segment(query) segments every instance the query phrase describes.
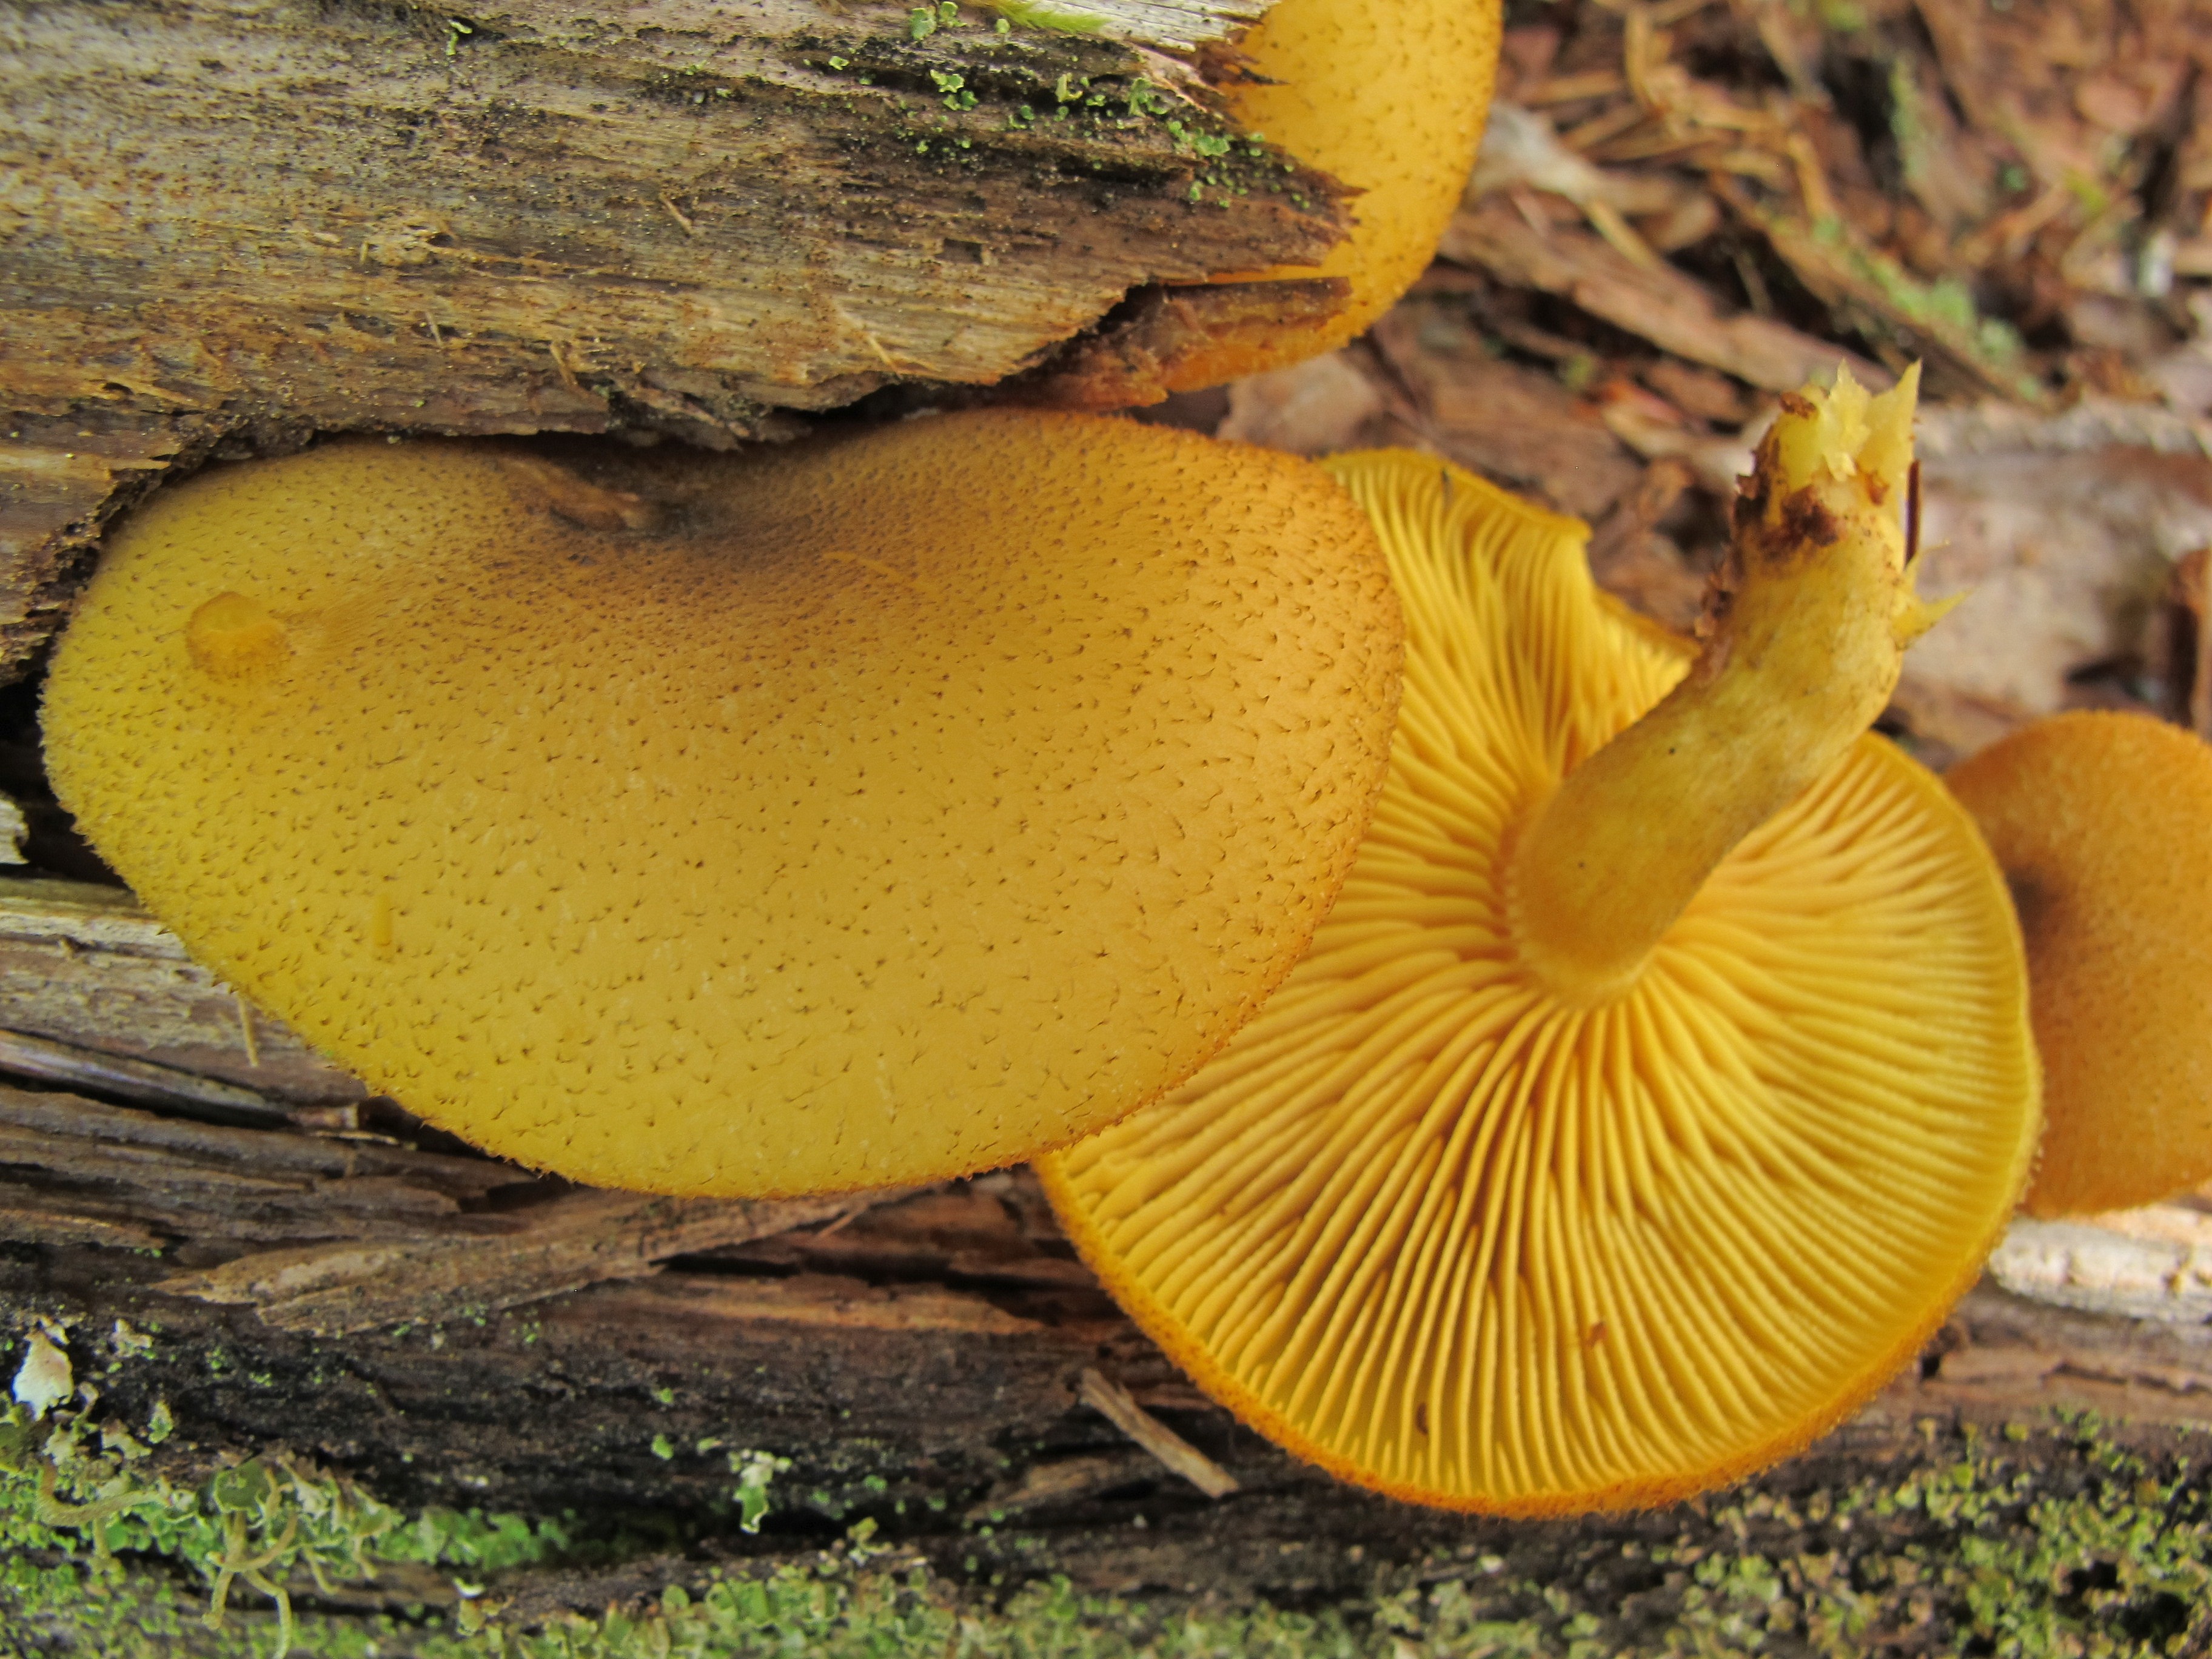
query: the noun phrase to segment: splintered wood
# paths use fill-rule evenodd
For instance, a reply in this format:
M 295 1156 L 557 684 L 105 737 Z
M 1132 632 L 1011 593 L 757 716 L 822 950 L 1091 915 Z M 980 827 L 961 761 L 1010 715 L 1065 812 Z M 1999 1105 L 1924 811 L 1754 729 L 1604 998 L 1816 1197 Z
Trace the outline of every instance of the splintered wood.
M 1079 1399 L 1105 1417 L 1165 1467 L 1190 1482 L 1209 1498 L 1218 1499 L 1241 1489 L 1235 1478 L 1143 1408 L 1127 1390 L 1090 1367 L 1082 1371 L 1079 1386 Z
M 126 1060 L 148 1061 L 230 1085 L 286 1106 L 329 1105 L 359 1101 L 366 1092 L 357 1081 L 316 1054 L 277 1020 L 247 1010 L 239 997 L 188 957 L 182 945 L 123 890 L 86 883 L 10 877 L 0 902 L 0 1029 Z
M 665 1258 L 733 1244 L 834 1218 L 899 1194 L 875 1194 L 783 1201 L 689 1200 L 579 1191 L 519 1214 L 502 1228 L 498 1217 L 477 1219 L 478 1233 L 303 1247 L 248 1255 L 210 1270 L 163 1279 L 155 1288 L 170 1294 L 254 1307 L 263 1320 L 277 1328 L 333 1336 L 398 1323 L 473 1317 L 600 1283 L 650 1275 Z
M 235 1117 L 251 1121 L 288 1121 L 290 1115 L 264 1094 L 166 1065 L 125 1058 L 18 1032 L 0 1030 L 0 1072 L 49 1084 L 76 1085 L 135 1103 L 163 1106 L 219 1118 Z
M 75 1095 L 0 1086 L 0 1230 L 26 1243 L 50 1243 L 49 1232 L 100 1234 L 145 1249 L 217 1240 L 231 1248 L 287 1240 L 405 1238 L 452 1225 L 467 1229 L 462 1212 L 495 1189 L 532 1180 L 529 1173 L 490 1160 L 428 1152 L 376 1136 L 325 1136 L 202 1122 L 105 1103 Z
M 763 0 L 736 9 L 693 0 L 599 11 L 514 0 L 459 18 L 412 7 L 272 7 L 244 0 L 64 0 L 0 15 L 0 209 L 11 226 L 0 343 L 0 678 L 13 678 L 58 624 L 101 521 L 171 464 L 195 464 L 228 438 L 278 450 L 325 428 L 462 433 L 648 430 L 717 447 L 798 431 L 791 412 L 838 408 L 891 382 L 981 386 L 1034 367 L 1136 289 L 1316 260 L 1341 233 L 1337 185 L 1278 155 L 1201 159 L 1188 137 L 1220 125 L 1196 68 L 1273 0 L 1085 0 L 1086 30 L 994 26 L 990 10 L 917 10 L 904 0 Z

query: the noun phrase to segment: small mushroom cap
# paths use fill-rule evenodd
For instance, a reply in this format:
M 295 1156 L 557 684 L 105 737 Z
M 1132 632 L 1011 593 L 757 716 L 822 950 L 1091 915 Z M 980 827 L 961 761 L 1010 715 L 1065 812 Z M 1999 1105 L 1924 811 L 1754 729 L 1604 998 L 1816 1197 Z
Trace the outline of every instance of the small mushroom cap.
M 2026 940 L 2034 1032 L 2046 1076 L 2045 1134 L 2025 1207 L 2039 1217 L 2089 1212 L 2149 1203 L 2212 1177 L 2212 747 L 2189 732 L 2141 714 L 2104 711 L 2065 713 L 2029 724 L 1952 769 L 1944 781 L 1979 824 L 2011 886 Z
M 1256 276 L 1278 279 L 1340 277 L 1351 287 L 1346 306 L 1322 321 L 1286 327 L 1247 328 L 1178 360 L 1167 380 L 1170 391 L 1196 389 L 1318 356 L 1361 334 L 1403 294 L 1430 262 L 1472 170 L 1491 96 L 1502 27 L 1502 9 L 1487 0 L 1280 0 L 1237 46 L 1260 79 L 1224 88 L 1233 113 L 1244 127 L 1359 191 L 1348 204 L 1355 226 L 1317 267 L 1278 267 Z
M 1929 773 L 1872 737 L 1723 859 L 1628 988 L 1592 1001 L 1561 1001 L 1518 959 L 1503 878 L 1516 836 L 1568 772 L 1656 703 L 1685 672 L 1689 654 L 1601 599 L 1582 556 L 1587 532 L 1425 457 L 1368 454 L 1329 464 L 1376 519 L 1407 616 L 1407 679 L 1389 781 L 1346 890 L 1283 989 L 1197 1076 L 1158 1104 L 1042 1162 L 1048 1190 L 1078 1248 L 1135 1319 L 1206 1389 L 1272 1438 L 1345 1479 L 1422 1504 L 1523 1516 L 1668 1501 L 1786 1455 L 1844 1417 L 1918 1350 L 2008 1222 L 2035 1142 L 2037 1083 L 2019 938 L 2003 884 L 1972 823 Z
M 934 1178 L 1006 1162 L 1109 1121 L 1190 1073 L 1274 988 L 1334 896 L 1381 782 L 1398 686 L 1401 623 L 1371 530 L 1336 483 L 1293 459 L 1122 421 L 981 411 L 748 457 L 602 459 L 592 478 L 494 444 L 349 442 L 213 471 L 162 493 L 114 536 L 52 667 L 45 712 L 55 784 L 94 843 L 200 960 L 410 1109 L 488 1149 L 583 1182 L 672 1193 L 781 1194 Z

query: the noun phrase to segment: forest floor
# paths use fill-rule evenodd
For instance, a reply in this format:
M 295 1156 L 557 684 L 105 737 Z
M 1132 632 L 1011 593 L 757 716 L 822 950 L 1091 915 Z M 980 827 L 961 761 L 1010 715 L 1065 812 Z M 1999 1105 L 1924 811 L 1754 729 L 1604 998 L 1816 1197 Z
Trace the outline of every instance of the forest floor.
M 73 1247 L 0 1243 L 0 1356 L 21 1398 L 59 1364 L 60 1404 L 0 1417 L 0 1655 L 576 1656 L 1371 1656 L 2212 1654 L 2212 1515 L 2203 1322 L 2144 1337 L 2088 1320 L 2006 1346 L 2041 1316 L 1985 1285 L 1928 1360 L 1869 1413 L 1802 1458 L 1719 1495 L 1650 1513 L 1531 1523 L 1426 1516 L 1330 1486 L 1194 1396 L 1103 1302 L 1018 1174 L 957 1185 L 803 1232 L 694 1251 L 644 1292 L 612 1288 L 340 1339 L 159 1294 L 164 1266 L 119 1249 L 95 1217 Z M 1599 579 L 1660 621 L 1688 627 L 1721 552 L 1734 485 L 1778 398 L 1844 355 L 1870 384 L 1923 362 L 1922 592 L 1973 595 L 1912 653 L 1885 728 L 1939 768 L 2033 716 L 2068 707 L 2135 707 L 2212 732 L 2212 5 L 2154 0 L 1511 0 L 1498 100 L 1474 184 L 1429 274 L 1367 338 L 1314 364 L 1175 400 L 1152 416 L 1308 453 L 1381 444 L 1422 447 L 1589 521 Z M 1067 1376 L 1102 1364 L 1243 1490 L 1210 1500 L 1069 1392 Z M 43 805 L 27 692 L 0 699 L 0 787 L 27 803 L 42 874 L 98 878 Z M 811 1321 L 835 1364 L 676 1303 L 781 1284 L 778 1319 Z M 592 1297 L 625 1322 L 619 1365 L 564 1346 Z M 455 1151 L 385 1119 L 372 1126 L 437 1179 Z M 163 1186 L 172 1237 L 216 1211 Z M 988 1382 L 996 1427 L 957 1430 Z
M 1686 626 L 1723 544 L 1729 500 L 1778 397 L 1844 358 L 1867 381 L 1923 363 L 1922 591 L 1974 596 L 1912 653 L 1889 726 L 1939 766 L 2031 716 L 2068 706 L 2141 706 L 2206 727 L 2212 715 L 2195 645 L 2212 519 L 2212 227 L 2211 13 L 2201 5 L 2107 6 L 2098 0 L 1746 0 L 1517 1 L 1508 6 L 1504 68 L 1474 185 L 1427 277 L 1367 338 L 1329 360 L 1180 401 L 1172 418 L 1308 453 L 1382 443 L 1425 447 L 1589 522 L 1599 579 L 1662 622 Z

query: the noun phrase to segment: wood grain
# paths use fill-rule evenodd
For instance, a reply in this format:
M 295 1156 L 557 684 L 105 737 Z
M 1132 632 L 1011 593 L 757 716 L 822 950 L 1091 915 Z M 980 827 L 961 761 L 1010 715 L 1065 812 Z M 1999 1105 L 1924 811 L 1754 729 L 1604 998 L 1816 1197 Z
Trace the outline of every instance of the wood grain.
M 794 412 L 836 409 L 888 385 L 983 386 L 1041 363 L 1136 290 L 1317 258 L 1340 232 L 1334 185 L 1259 145 L 1202 157 L 1189 136 L 1224 125 L 1198 70 L 1272 0 L 1095 0 L 1096 33 L 997 27 L 977 6 L 918 37 L 910 6 L 878 0 L 663 0 L 614 12 L 519 0 L 461 14 L 311 0 L 58 0 L 0 15 L 0 675 L 28 659 L 55 626 L 100 524 L 149 478 L 218 449 L 294 447 L 314 430 L 661 433 L 718 447 L 794 431 Z

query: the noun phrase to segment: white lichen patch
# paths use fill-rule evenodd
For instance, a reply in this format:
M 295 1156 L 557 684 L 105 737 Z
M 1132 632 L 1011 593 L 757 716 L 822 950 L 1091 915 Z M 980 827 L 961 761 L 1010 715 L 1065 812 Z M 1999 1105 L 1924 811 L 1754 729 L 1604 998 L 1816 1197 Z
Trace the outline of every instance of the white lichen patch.
M 2092 1312 L 2173 1323 L 2200 1323 L 2212 1318 L 2212 1217 L 2177 1206 L 2156 1205 L 2112 1214 L 2066 1220 L 2017 1219 L 1989 1260 L 1989 1272 L 2004 1289 L 2021 1297 Z
M 13 1379 L 12 1397 L 28 1409 L 34 1419 L 42 1419 L 49 1411 L 70 1400 L 75 1389 L 75 1381 L 68 1353 L 42 1329 L 31 1332 L 26 1353 Z

